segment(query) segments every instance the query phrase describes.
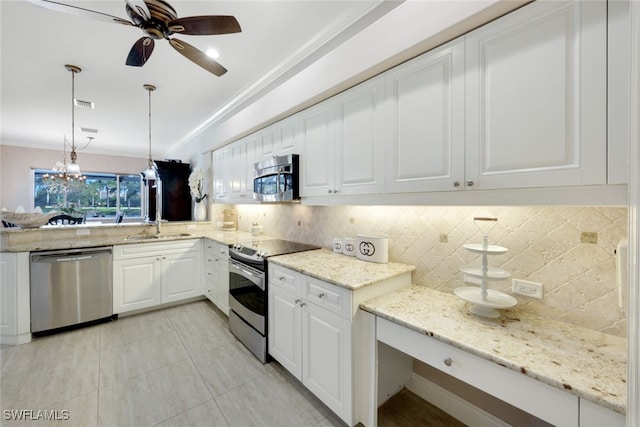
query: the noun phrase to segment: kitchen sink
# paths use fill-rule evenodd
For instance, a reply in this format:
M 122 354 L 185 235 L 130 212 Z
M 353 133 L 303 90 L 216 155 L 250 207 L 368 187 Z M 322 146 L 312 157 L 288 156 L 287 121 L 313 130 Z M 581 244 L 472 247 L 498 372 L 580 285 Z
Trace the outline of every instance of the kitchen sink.
M 180 233 L 178 234 L 156 235 L 134 236 L 130 236 L 125 238 L 126 241 L 150 241 L 165 240 L 178 239 L 192 236 L 188 233 Z

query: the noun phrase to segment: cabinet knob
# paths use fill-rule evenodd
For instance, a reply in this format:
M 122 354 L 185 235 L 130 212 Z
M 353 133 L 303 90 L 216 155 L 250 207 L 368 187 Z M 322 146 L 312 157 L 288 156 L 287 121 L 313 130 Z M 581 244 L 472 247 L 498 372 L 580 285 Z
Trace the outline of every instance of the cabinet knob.
M 458 181 L 454 181 L 453 185 L 454 187 L 458 187 L 460 186 L 460 182 Z
M 301 300 L 302 299 L 297 299 L 293 302 L 296 304 L 300 304 Z
M 325 293 L 322 293 L 318 294 L 318 297 L 321 298 L 325 297 Z
M 305 302 L 301 302 L 300 305 L 300 307 L 302 307 L 306 306 L 306 303 Z
M 452 360 L 451 358 L 447 358 L 444 360 L 444 364 L 447 366 L 451 366 L 452 364 Z
M 281 276 L 279 277 L 279 281 L 284 281 L 285 279 L 285 277 Z
M 330 189 L 328 189 L 328 193 L 331 194 L 333 191 Z
M 468 187 L 472 187 L 474 185 L 474 181 L 470 180 L 465 182 Z

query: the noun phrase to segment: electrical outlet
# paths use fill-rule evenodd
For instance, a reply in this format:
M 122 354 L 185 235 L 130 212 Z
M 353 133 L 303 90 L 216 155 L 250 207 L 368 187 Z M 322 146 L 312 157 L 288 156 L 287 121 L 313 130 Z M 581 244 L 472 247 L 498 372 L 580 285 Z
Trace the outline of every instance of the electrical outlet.
M 543 284 L 519 279 L 512 279 L 512 292 L 518 294 L 533 298 L 539 299 L 543 299 Z
M 443 243 L 448 243 L 448 235 L 446 234 L 440 234 L 439 239 L 440 242 Z

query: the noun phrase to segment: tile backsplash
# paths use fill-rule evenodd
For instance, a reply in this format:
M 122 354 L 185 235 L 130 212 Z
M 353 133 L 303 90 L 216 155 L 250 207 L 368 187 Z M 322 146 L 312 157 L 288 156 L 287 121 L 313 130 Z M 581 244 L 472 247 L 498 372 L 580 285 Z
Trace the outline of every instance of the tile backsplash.
M 627 235 L 627 208 L 595 207 L 437 207 L 415 206 L 339 206 L 323 207 L 293 204 L 289 205 L 236 205 L 240 230 L 249 231 L 252 223 L 257 222 L 263 226 L 264 233 L 276 237 L 305 242 L 331 248 L 333 237 L 352 237 L 359 233 L 383 235 L 389 237 L 389 260 L 417 266 L 413 276 L 414 283 L 447 292 L 464 285 L 459 267 L 480 262 L 479 256 L 462 249 L 464 243 L 480 243 L 483 236 L 472 219 L 478 216 L 491 216 L 499 219 L 489 233 L 489 242 L 509 249 L 507 254 L 489 257 L 489 265 L 507 270 L 515 278 L 539 282 L 544 285 L 544 297 L 541 301 L 514 294 L 522 310 L 550 318 L 624 337 L 626 333 L 626 315 L 618 305 L 615 249 L 621 238 Z M 511 292 L 511 280 L 491 283 L 490 288 Z M 222 210 L 229 205 L 214 205 L 212 220 L 222 219 Z

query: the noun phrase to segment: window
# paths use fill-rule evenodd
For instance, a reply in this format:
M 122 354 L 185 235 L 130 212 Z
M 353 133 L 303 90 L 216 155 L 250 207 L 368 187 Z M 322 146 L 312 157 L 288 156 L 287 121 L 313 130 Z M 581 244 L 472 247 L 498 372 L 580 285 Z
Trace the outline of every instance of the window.
M 44 178 L 45 175 L 55 175 L 55 171 L 36 169 L 34 173 L 34 183 L 33 206 L 42 208 L 42 212 L 58 211 L 78 216 L 85 216 L 87 221 L 114 218 L 117 212 L 124 212 L 126 218 L 141 218 L 141 207 L 142 181 L 140 175 L 125 175 L 101 173 L 93 173 L 85 174 L 86 180 L 72 182 L 67 185 L 53 185 Z

